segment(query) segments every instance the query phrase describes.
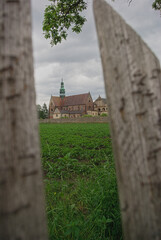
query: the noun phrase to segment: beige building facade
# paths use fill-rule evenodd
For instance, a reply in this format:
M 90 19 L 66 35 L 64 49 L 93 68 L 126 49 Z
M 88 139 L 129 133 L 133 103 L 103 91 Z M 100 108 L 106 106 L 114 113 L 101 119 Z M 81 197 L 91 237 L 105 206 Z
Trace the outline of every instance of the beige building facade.
M 102 114 L 108 114 L 108 110 L 107 103 L 105 98 L 101 98 L 101 96 L 99 96 L 94 102 L 94 112 L 97 112 L 98 114 L 98 116 Z

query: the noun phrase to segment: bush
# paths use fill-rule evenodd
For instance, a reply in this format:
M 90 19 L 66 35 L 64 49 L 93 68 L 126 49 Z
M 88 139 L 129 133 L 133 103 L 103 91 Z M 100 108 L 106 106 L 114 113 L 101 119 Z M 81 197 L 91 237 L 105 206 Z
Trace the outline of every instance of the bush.
M 102 117 L 104 117 L 109 116 L 105 113 L 102 113 L 101 116 Z
M 82 117 L 94 117 L 91 115 L 85 114 L 87 115 L 83 115 Z
M 65 116 L 63 117 L 60 118 L 62 119 L 69 119 L 69 117 Z

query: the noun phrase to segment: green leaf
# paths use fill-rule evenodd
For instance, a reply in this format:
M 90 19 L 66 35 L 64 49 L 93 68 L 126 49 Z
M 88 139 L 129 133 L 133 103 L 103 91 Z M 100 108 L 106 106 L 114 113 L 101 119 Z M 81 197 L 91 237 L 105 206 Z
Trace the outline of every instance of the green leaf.
M 86 20 L 86 18 L 80 15 L 82 11 L 86 10 L 87 6 L 87 3 L 83 0 L 70 0 L 72 1 L 66 0 L 56 0 L 58 1 L 52 0 L 48 0 L 52 3 L 48 6 L 47 6 L 44 12 L 43 31 L 46 39 L 50 38 L 51 40 L 51 44 L 52 46 L 58 44 L 56 43 L 61 43 L 62 39 L 66 39 L 68 34 L 67 35 L 67 31 L 72 27 L 72 31 L 76 33 L 80 33 L 84 24 Z

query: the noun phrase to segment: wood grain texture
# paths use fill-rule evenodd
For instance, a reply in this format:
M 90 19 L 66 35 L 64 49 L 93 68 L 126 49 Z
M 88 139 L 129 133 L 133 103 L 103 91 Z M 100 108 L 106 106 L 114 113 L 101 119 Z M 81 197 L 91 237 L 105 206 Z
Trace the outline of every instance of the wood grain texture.
M 120 199 L 124 236 L 125 240 L 157 240 L 161 239 L 161 73 L 159 61 L 149 48 L 132 28 L 103 0 L 94 0 L 94 11 L 104 75 L 106 92 L 110 111 L 110 120 L 113 142 Z
M 29 0 L 2 0 L 0 3 L 0 239 L 5 240 L 43 240 L 47 239 L 46 222 L 44 203 L 43 189 L 40 158 L 38 131 L 38 127 L 35 103 L 35 93 L 33 73 L 32 43 L 31 38 L 31 13 Z

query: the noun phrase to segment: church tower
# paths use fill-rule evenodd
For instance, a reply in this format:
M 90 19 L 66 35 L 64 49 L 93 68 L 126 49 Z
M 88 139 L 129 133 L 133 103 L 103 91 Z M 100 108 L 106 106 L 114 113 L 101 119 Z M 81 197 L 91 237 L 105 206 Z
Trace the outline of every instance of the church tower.
M 60 96 L 62 100 L 65 96 L 65 92 L 63 78 L 61 82 L 60 95 Z

